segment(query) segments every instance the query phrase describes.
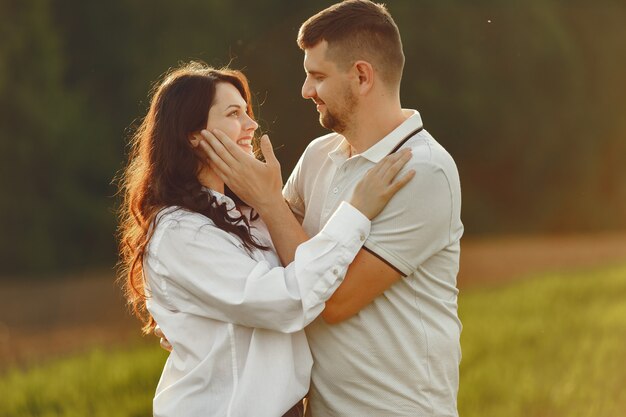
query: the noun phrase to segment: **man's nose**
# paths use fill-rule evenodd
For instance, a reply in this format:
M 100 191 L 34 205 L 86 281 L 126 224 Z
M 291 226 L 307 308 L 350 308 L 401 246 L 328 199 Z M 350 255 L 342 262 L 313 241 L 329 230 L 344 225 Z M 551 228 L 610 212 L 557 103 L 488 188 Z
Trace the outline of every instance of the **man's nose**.
M 308 81 L 309 80 L 305 80 L 302 87 L 301 93 L 303 98 L 305 99 L 309 99 L 315 96 L 315 90 L 312 86 Z

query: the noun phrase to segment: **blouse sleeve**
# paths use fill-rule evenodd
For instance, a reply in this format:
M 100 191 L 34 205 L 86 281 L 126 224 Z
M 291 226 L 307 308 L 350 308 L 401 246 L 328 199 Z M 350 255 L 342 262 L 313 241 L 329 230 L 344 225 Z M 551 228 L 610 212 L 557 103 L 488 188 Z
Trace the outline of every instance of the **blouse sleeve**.
M 249 253 L 237 238 L 213 225 L 201 216 L 190 215 L 159 223 L 151 240 L 146 260 L 146 276 L 151 292 L 166 303 L 168 309 L 250 327 L 265 328 L 289 333 L 301 330 L 322 312 L 325 302 L 341 283 L 349 265 L 369 235 L 370 221 L 354 207 L 343 202 L 320 233 L 297 247 L 294 261 L 286 267 L 273 267 L 260 256 Z

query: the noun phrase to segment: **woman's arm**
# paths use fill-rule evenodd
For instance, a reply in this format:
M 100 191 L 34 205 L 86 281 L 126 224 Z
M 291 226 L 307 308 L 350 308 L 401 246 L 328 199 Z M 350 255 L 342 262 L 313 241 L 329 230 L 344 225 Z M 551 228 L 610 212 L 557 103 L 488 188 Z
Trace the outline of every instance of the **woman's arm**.
M 229 187 L 241 198 L 256 209 L 266 224 L 279 257 L 284 265 L 293 261 L 297 247 L 309 238 L 283 198 L 280 165 L 273 152 L 271 143 L 265 134 L 261 139 L 261 150 L 266 160 L 265 164 L 245 153 L 224 134 L 217 130 L 213 134 L 205 130 L 201 133 L 206 140 L 200 143 L 208 156 L 213 168 Z M 371 220 L 379 214 L 393 196 L 413 178 L 415 171 L 411 170 L 397 180 L 396 175 L 411 157 L 410 149 L 405 149 L 386 157 L 367 172 L 357 185 L 349 203 Z
M 248 253 L 238 239 L 216 227 L 202 215 L 185 212 L 160 220 L 151 240 L 145 264 L 146 277 L 155 299 L 171 310 L 251 327 L 267 328 L 288 333 L 300 330 L 320 314 L 326 301 L 340 284 L 347 268 L 369 234 L 370 221 L 351 205 L 343 203 L 321 232 L 298 247 L 293 262 L 285 267 L 272 268 L 259 252 Z

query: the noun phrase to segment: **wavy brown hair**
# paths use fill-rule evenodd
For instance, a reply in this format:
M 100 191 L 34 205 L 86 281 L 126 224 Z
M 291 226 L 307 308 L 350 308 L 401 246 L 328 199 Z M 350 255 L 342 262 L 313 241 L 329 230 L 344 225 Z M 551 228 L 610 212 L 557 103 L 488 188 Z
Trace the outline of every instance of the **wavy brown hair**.
M 266 249 L 251 237 L 248 220 L 243 215 L 233 216 L 229 214 L 225 204 L 218 204 L 216 198 L 204 190 L 198 179 L 199 170 L 204 162 L 193 148 L 189 140 L 190 134 L 206 128 L 209 110 L 214 101 L 217 83 L 229 83 L 236 87 L 246 102 L 248 115 L 254 119 L 251 103 L 251 95 L 246 77 L 241 72 L 230 69 L 214 69 L 202 63 L 190 62 L 166 73 L 153 89 L 150 106 L 147 114 L 131 138 L 129 161 L 119 181 L 119 188 L 123 198 L 119 216 L 120 281 L 126 298 L 135 315 L 143 322 L 143 333 L 151 333 L 156 324 L 145 307 L 146 295 L 143 271 L 143 263 L 147 246 L 159 212 L 164 208 L 175 206 L 204 215 L 209 218 L 220 228 L 239 237 L 248 250 L 254 247 Z M 240 204 L 236 196 L 232 196 Z

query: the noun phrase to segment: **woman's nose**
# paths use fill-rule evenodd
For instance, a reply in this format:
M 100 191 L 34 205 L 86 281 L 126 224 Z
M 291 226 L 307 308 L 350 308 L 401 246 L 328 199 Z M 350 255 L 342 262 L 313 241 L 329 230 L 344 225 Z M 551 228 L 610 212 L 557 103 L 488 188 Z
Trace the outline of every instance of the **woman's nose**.
M 251 130 L 255 131 L 259 126 L 257 122 L 248 115 L 247 116 L 247 122 L 245 126 L 245 130 Z

